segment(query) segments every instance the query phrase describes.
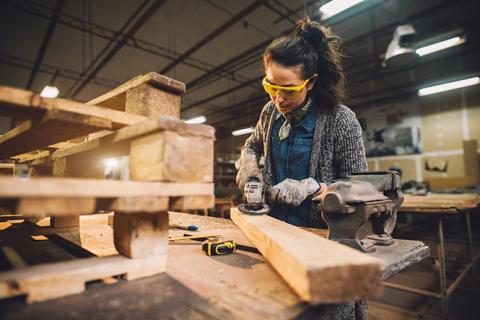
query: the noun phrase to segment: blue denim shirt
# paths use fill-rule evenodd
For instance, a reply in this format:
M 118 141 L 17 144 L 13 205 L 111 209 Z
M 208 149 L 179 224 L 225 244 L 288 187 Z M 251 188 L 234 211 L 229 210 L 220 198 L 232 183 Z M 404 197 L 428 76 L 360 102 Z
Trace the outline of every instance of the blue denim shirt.
M 312 105 L 301 124 L 291 128 L 289 136 L 281 141 L 279 137 L 279 131 L 286 119 L 277 111 L 276 118 L 272 131 L 271 140 L 271 152 L 273 167 L 273 181 L 274 185 L 279 183 L 288 178 L 297 180 L 301 180 L 309 177 L 310 162 L 313 136 L 317 117 L 318 109 L 315 105 Z M 299 226 L 309 226 L 311 200 L 307 200 L 297 207 L 292 207 L 284 205 L 274 204 L 271 211 L 271 215 L 276 218 L 291 224 Z

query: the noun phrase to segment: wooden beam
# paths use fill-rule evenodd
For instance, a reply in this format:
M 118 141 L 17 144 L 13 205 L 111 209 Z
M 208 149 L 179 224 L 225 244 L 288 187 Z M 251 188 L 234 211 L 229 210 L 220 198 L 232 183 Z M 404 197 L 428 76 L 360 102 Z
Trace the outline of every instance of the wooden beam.
M 173 196 L 171 197 L 213 195 L 213 183 L 181 183 L 126 181 L 114 180 L 86 179 L 43 177 L 23 180 L 25 179 L 6 177 L 0 177 L 0 198 L 24 198 L 29 197 L 33 198 L 52 197 L 64 198 L 77 197 L 90 197 L 109 198 L 124 197 Z
M 117 251 L 126 256 L 132 258 L 145 258 L 149 257 L 167 255 L 168 241 L 168 231 L 169 227 L 168 220 L 168 213 L 153 213 L 131 214 L 120 212 L 115 212 L 113 221 L 114 237 L 114 243 Z
M 257 216 L 247 215 L 240 212 L 235 208 L 231 208 L 231 218 L 235 223 L 290 286 L 303 300 L 313 304 L 324 303 L 336 303 L 359 300 L 373 297 L 381 292 L 381 281 L 384 265 L 382 261 L 348 247 L 327 239 L 315 235 L 309 232 L 266 215 Z
M 195 136 L 184 136 L 172 131 L 164 131 L 158 133 L 152 134 L 133 140 L 130 149 L 130 176 L 131 180 L 153 181 L 204 182 L 213 182 L 213 158 L 214 156 L 213 139 Z
M 184 83 L 178 81 L 154 72 L 151 72 L 134 78 L 114 89 L 88 102 L 89 105 L 97 105 L 108 108 L 124 111 L 126 106 L 127 95 L 127 91 L 134 89 L 142 85 L 147 84 L 154 88 L 174 94 L 179 96 L 184 94 L 186 90 Z
M 49 110 L 44 115 L 35 117 L 20 124 L 0 137 L 0 159 L 4 159 L 30 151 L 47 147 L 52 144 L 103 129 L 108 129 L 112 128 L 112 122 L 106 118 L 68 111 L 60 110 Z
M 0 86 L 0 115 L 4 115 L 25 118 L 29 118 L 43 114 L 47 111 L 55 110 L 69 113 L 80 114 L 87 116 L 93 116 L 110 120 L 114 129 L 133 124 L 148 118 L 140 115 L 99 107 L 100 106 L 89 105 L 71 100 L 57 98 L 53 99 L 41 97 L 39 94 L 29 91 L 10 87 Z

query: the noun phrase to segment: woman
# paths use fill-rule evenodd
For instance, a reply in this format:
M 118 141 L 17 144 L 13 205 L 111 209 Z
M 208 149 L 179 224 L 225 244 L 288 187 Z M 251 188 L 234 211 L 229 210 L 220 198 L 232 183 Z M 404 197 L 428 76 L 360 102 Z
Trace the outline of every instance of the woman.
M 361 128 L 353 112 L 347 107 L 340 104 L 344 91 L 343 73 L 340 62 L 339 38 L 333 35 L 330 30 L 321 26 L 307 17 L 299 21 L 294 34 L 275 39 L 267 48 L 262 56 L 266 75 L 262 82 L 265 90 L 270 96 L 271 101 L 265 105 L 253 133 L 246 141 L 236 165 L 238 170 L 237 183 L 242 192 L 246 182 L 254 176 L 264 182 L 267 193 L 266 201 L 272 206 L 271 215 L 294 225 L 316 227 L 322 224 L 318 203 L 326 192 L 327 185 L 335 180 L 346 177 L 349 173 L 367 171 L 367 166 Z M 346 303 L 340 305 L 320 306 L 318 312 L 321 319 L 365 319 L 367 315 L 366 303 Z M 261 155 L 265 155 L 265 163 L 262 173 L 259 169 L 258 162 Z
M 271 101 L 264 106 L 254 131 L 243 146 L 240 159 L 236 163 L 238 171 L 237 182 L 241 191 L 249 179 L 256 177 L 264 181 L 267 195 L 266 199 L 272 206 L 271 215 L 286 222 L 299 226 L 317 227 L 323 225 L 317 203 L 326 192 L 326 186 L 335 180 L 346 177 L 349 173 L 367 171 L 367 165 L 362 137 L 361 128 L 353 112 L 347 107 L 339 104 L 344 95 L 344 77 L 340 62 L 339 39 L 329 30 L 312 21 L 307 17 L 299 21 L 293 34 L 275 39 L 267 48 L 262 56 L 266 75 L 262 83 L 266 92 L 270 95 Z M 265 165 L 261 173 L 257 164 L 261 155 L 265 155 Z

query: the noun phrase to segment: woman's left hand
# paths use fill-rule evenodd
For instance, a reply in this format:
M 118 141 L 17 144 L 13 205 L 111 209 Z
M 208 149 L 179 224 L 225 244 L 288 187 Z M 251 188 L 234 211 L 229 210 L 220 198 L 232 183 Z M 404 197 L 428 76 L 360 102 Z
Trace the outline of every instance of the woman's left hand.
M 320 183 L 320 189 L 313 195 L 312 200 L 313 201 L 322 201 L 324 197 L 328 190 L 328 186 L 324 183 Z

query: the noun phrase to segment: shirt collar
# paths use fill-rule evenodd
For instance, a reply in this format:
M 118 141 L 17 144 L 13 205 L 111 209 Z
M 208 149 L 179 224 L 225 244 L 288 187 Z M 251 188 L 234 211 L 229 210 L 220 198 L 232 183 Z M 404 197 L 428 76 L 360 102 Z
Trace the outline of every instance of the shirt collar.
M 303 128 L 309 133 L 313 132 L 316 122 L 316 117 L 317 109 L 313 103 L 310 107 L 308 112 L 303 121 L 298 127 L 302 127 Z M 283 119 L 282 123 L 285 119 L 280 112 L 276 109 L 275 117 L 275 121 L 278 121 L 279 119 Z

